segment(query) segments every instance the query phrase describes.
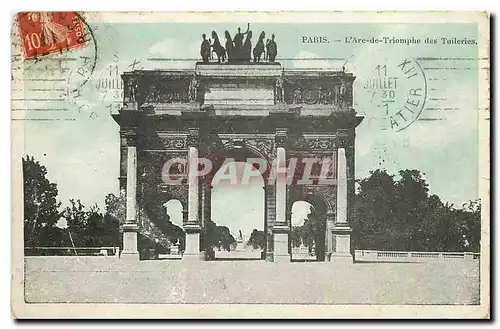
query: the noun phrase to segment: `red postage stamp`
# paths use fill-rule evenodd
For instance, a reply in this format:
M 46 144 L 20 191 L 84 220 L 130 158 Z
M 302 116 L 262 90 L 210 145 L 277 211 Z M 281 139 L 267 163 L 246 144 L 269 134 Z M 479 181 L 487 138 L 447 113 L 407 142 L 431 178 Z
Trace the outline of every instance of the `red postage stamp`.
M 23 41 L 25 59 L 35 58 L 52 53 L 60 52 L 82 46 L 86 43 L 85 25 L 80 15 L 75 12 L 23 12 L 18 14 L 19 28 L 20 35 Z

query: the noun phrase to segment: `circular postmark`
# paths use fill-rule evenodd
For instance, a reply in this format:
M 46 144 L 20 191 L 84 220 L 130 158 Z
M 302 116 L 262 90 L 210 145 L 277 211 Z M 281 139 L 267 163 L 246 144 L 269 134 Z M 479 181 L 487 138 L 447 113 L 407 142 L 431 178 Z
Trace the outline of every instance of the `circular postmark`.
M 76 107 L 77 115 L 82 115 L 91 119 L 96 117 L 98 115 L 94 112 L 91 100 L 87 95 L 92 94 L 92 88 L 91 84 L 92 78 L 96 69 L 98 58 L 98 45 L 93 30 L 81 15 L 78 14 L 85 27 L 84 43 L 86 43 L 86 47 L 73 54 L 67 81 L 67 86 L 68 98 L 71 104 Z
M 83 36 L 82 42 L 86 43 L 86 47 L 77 54 L 75 53 L 73 57 L 74 62 L 71 66 L 71 70 L 69 76 L 68 83 L 72 93 L 78 93 L 78 90 L 83 88 L 90 80 L 93 74 L 97 64 L 98 48 L 94 32 L 90 26 L 80 14 L 76 13 L 77 16 L 85 26 L 85 32 Z
M 370 63 L 365 65 L 362 72 L 356 72 L 358 76 L 357 87 L 357 97 L 362 109 L 372 122 L 374 122 L 384 130 L 400 131 L 407 128 L 418 119 L 424 108 L 427 96 L 427 83 L 424 71 L 418 62 L 413 57 L 393 57 L 389 60 L 388 58 L 379 61 L 373 60 L 367 61 Z
M 36 11 L 18 13 L 13 28 L 13 54 L 12 58 L 13 68 L 13 76 L 17 90 L 14 107 L 18 107 L 31 118 L 47 120 L 74 119 L 76 115 L 90 116 L 91 109 L 84 104 L 89 102 L 82 95 L 88 86 L 97 64 L 98 51 L 96 38 L 92 29 L 82 14 L 75 12 L 41 12 Z

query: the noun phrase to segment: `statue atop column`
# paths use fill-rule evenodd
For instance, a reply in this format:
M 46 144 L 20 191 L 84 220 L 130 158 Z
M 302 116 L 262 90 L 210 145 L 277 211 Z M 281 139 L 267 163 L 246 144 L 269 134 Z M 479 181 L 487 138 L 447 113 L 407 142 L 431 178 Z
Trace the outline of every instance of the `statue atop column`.
M 277 80 L 276 78 L 275 91 L 275 97 L 276 103 L 283 103 L 284 101 L 284 93 L 283 82 L 282 78 L 278 78 Z
M 198 80 L 195 78 L 193 78 L 190 82 L 188 89 L 188 95 L 189 101 L 194 102 L 196 101 L 198 97 L 197 98 L 199 84 Z

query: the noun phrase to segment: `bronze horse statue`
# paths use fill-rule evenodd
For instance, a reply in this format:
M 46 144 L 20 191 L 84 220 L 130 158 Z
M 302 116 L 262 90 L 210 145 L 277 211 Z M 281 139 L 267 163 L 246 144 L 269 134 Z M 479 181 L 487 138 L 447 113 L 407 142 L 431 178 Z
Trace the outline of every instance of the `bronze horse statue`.
M 217 33 L 214 31 L 212 32 L 213 44 L 211 45 L 213 49 L 212 51 L 216 53 L 218 60 L 219 63 L 224 62 L 226 59 L 226 50 L 221 44 L 218 37 Z
M 228 62 L 230 62 L 234 61 L 235 54 L 233 41 L 229 32 L 226 29 L 225 33 L 226 41 L 225 47 L 226 45 L 226 50 Z
M 261 57 L 265 50 L 264 45 L 265 33 L 263 30 L 260 35 L 257 43 L 253 50 L 254 63 L 255 62 L 260 62 Z

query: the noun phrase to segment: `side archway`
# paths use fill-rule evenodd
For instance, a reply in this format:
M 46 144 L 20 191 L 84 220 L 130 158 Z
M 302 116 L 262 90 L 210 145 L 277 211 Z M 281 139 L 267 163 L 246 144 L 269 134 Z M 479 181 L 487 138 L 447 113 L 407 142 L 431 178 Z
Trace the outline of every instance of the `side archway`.
M 292 260 L 309 260 L 324 261 L 326 252 L 326 234 L 327 236 L 326 223 L 327 215 L 329 208 L 327 201 L 321 196 L 309 193 L 305 194 L 301 193 L 290 193 L 289 209 L 291 230 L 290 249 L 292 256 Z

